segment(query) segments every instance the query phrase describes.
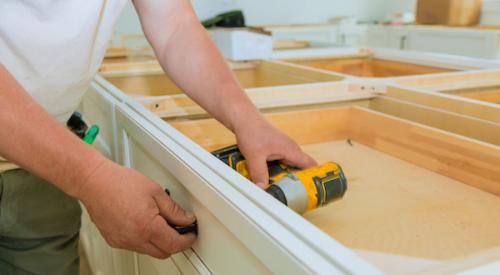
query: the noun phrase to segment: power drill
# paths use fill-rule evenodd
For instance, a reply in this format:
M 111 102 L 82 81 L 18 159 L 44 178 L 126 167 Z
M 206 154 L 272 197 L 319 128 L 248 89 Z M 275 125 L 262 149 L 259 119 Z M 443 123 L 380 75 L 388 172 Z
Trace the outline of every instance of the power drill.
M 328 162 L 319 166 L 314 167 L 303 170 L 285 165 L 278 161 L 268 162 L 269 182 L 270 186 L 266 189 L 267 193 L 271 195 L 295 211 L 300 214 L 326 205 L 335 200 L 342 198 L 347 189 L 347 180 L 340 166 L 332 162 Z M 250 179 L 250 175 L 244 157 L 237 146 L 234 145 L 212 152 L 212 154 L 246 178 Z

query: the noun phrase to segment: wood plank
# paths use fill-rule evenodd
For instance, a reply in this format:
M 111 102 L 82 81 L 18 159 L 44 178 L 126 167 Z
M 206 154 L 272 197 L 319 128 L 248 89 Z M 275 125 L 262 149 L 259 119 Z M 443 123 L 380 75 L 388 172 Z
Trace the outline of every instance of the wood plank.
M 283 64 L 278 62 L 268 61 L 262 61 L 249 64 L 242 64 L 234 68 L 233 72 L 242 87 L 246 89 L 253 88 L 282 86 L 323 82 L 330 82 L 342 80 L 342 77 L 328 73 L 311 70 L 292 65 Z M 128 94 L 134 96 L 155 96 L 179 94 L 183 92 L 174 82 L 161 71 L 129 71 L 113 72 L 108 68 L 109 72 L 102 75 L 116 87 Z
M 389 86 L 387 89 L 387 93 L 385 96 L 418 104 L 442 110 L 456 113 L 478 118 L 496 123 L 500 123 L 500 108 L 491 104 L 484 104 L 478 101 L 466 100 L 460 98 L 447 95 L 442 95 L 431 92 L 412 90 L 411 88 L 399 86 Z
M 304 111 L 288 112 L 268 114 L 266 116 L 271 123 L 300 144 L 305 144 L 323 142 L 331 140 L 347 138 L 347 123 L 350 112 L 350 107 L 341 108 L 329 109 L 331 108 Z M 172 126 L 190 138 L 208 151 L 212 151 L 235 143 L 234 135 L 221 124 L 213 119 L 200 119 L 202 120 L 182 121 L 173 121 L 169 122 Z M 256 137 L 258 140 L 258 133 L 255 133 Z
M 452 112 L 438 108 L 430 107 L 385 96 L 380 96 L 370 100 L 370 109 L 429 126 L 443 130 L 472 138 L 489 143 L 500 146 L 500 123 L 498 123 L 483 119 Z
M 364 109 L 353 107 L 351 111 L 349 125 L 354 125 L 349 130 L 352 139 L 378 150 L 438 173 L 491 193 L 500 196 L 500 147 L 479 142 L 425 126 L 378 113 Z
M 331 85 L 319 85 L 304 87 L 273 88 L 253 90 L 247 90 L 247 94 L 254 104 L 261 110 L 265 112 L 278 109 L 290 109 L 302 108 L 314 106 L 334 106 L 341 102 L 367 100 L 376 96 L 380 91 L 354 85 L 346 84 L 333 84 Z M 158 98 L 138 98 L 137 100 L 143 104 L 148 109 L 163 118 L 186 117 L 202 117 L 207 115 L 206 111 L 184 94 Z
M 500 104 L 500 79 L 498 82 L 499 85 L 491 86 L 479 86 L 472 88 L 458 89 L 450 90 L 446 90 L 446 93 L 477 100 L 498 104 Z
M 494 85 L 499 84 L 500 74 L 500 70 L 484 70 L 486 71 L 474 72 L 465 72 L 455 73 L 437 76 L 432 76 L 420 77 L 398 80 L 395 82 L 399 85 L 411 87 L 417 87 L 432 91 L 441 91 L 461 89 Z
M 307 48 L 311 47 L 311 43 L 310 41 L 302 40 L 276 40 L 274 41 L 273 42 L 273 48 L 274 50 L 293 49 L 298 49 Z
M 350 248 L 437 260 L 446 260 L 493 248 L 500 247 L 500 199 L 496 196 L 471 187 L 454 180 L 432 172 L 365 146 L 354 141 L 352 147 L 344 140 L 303 146 L 304 150 L 320 162 L 335 161 L 341 165 L 348 178 L 349 188 L 344 198 L 325 207 L 305 214 L 305 218 L 334 238 Z
M 342 108 L 330 108 L 266 114 L 266 118 L 274 125 L 301 144 L 325 142 L 349 137 L 354 140 L 386 153 L 483 190 L 500 196 L 500 147 L 455 135 L 419 124 L 359 107 L 346 107 Z M 172 125 L 209 151 L 217 149 L 235 142 L 234 136 L 219 123 L 211 118 L 184 122 L 171 122 Z
M 391 77 L 439 73 L 452 71 L 453 70 L 420 65 L 401 62 L 370 58 L 340 58 L 336 57 L 334 58 L 312 59 L 288 60 L 294 63 L 302 65 L 330 71 L 337 72 L 360 77 Z

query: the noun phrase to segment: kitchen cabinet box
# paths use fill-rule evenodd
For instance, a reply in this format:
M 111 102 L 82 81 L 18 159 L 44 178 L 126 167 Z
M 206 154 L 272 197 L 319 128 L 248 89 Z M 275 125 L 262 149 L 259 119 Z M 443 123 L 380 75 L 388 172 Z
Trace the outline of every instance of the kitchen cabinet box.
M 378 79 L 385 83 L 390 78 L 405 78 L 410 76 L 433 75 L 445 75 L 451 72 L 476 70 L 481 69 L 500 68 L 500 63 L 494 61 L 490 61 L 464 57 L 422 52 L 396 50 L 380 48 L 347 48 L 341 49 L 333 48 L 312 50 L 313 49 L 300 50 L 294 50 L 282 51 L 273 55 L 273 58 L 279 60 L 296 64 L 306 67 L 310 67 L 326 71 L 331 71 L 344 76 L 348 80 L 353 78 L 358 79 Z
M 436 77 L 428 77 L 413 79 L 411 78 L 399 80 L 398 84 L 405 86 L 418 88 L 423 90 L 459 96 L 467 98 L 496 104 L 500 104 L 500 70 L 489 70 L 487 71 L 481 71 L 447 75 Z
M 237 79 L 244 89 L 249 89 L 297 85 L 313 83 L 322 83 L 339 81 L 343 79 L 342 76 L 324 72 L 317 70 L 312 70 L 291 64 L 270 60 L 257 61 L 236 63 L 229 63 Z M 139 97 L 169 95 L 182 93 L 181 89 L 171 80 L 167 77 L 160 67 L 153 69 L 147 67 L 143 70 L 130 69 L 127 67 L 109 69 L 109 66 L 106 72 L 102 71 L 101 75 L 107 79 L 112 84 L 129 95 Z
M 472 27 L 465 28 L 438 26 L 411 25 L 407 26 L 389 26 L 367 25 L 365 44 L 359 44 L 353 46 L 373 46 L 382 48 L 386 48 L 415 51 L 421 51 L 464 56 L 487 59 L 498 59 L 500 56 L 500 30 L 496 28 Z
M 349 189 L 344 199 L 300 217 L 210 155 L 210 150 L 234 143 L 234 137 L 217 122 L 208 117 L 173 116 L 161 118 L 99 76 L 94 83 L 82 106 L 83 112 L 90 122 L 107 126 L 97 143 L 112 159 L 142 172 L 171 191 L 174 199 L 197 214 L 200 228 L 199 240 L 192 249 L 163 262 L 149 257 L 107 248 L 87 219 L 82 233 L 87 252 L 94 253 L 89 257 L 94 270 L 109 270 L 101 274 L 235 274 L 263 274 L 267 273 L 296 274 L 370 273 L 385 272 L 432 271 L 444 273 L 456 270 L 480 269 L 498 265 L 500 241 L 499 199 L 500 151 L 498 144 L 488 143 L 434 128 L 385 113 L 383 105 L 372 103 L 389 95 L 371 96 L 322 104 L 318 103 L 264 110 L 267 119 L 302 145 L 303 149 L 321 161 L 336 161 L 342 165 L 350 182 Z M 472 118 L 457 115 L 465 123 L 479 123 Z M 277 93 L 277 102 L 288 97 Z M 101 245 L 103 249 L 92 248 Z

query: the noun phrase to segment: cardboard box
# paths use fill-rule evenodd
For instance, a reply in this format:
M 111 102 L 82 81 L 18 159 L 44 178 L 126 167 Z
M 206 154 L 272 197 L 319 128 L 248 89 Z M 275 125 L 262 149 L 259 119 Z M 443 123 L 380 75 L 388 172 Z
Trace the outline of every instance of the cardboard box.
M 477 25 L 479 22 L 481 10 L 481 0 L 417 0 L 417 16 L 416 20 L 418 24 L 430 24 L 454 26 L 468 26 Z

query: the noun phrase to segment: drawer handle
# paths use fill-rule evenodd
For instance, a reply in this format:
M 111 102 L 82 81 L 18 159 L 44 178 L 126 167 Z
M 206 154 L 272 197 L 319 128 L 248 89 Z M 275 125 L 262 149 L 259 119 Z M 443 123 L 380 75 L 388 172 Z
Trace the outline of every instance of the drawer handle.
M 173 228 L 178 234 L 182 235 L 192 233 L 198 235 L 198 228 L 196 220 L 193 224 L 185 226 L 181 226 L 172 224 L 168 222 L 167 222 L 169 226 Z M 165 191 L 170 197 L 170 192 L 166 187 Z

